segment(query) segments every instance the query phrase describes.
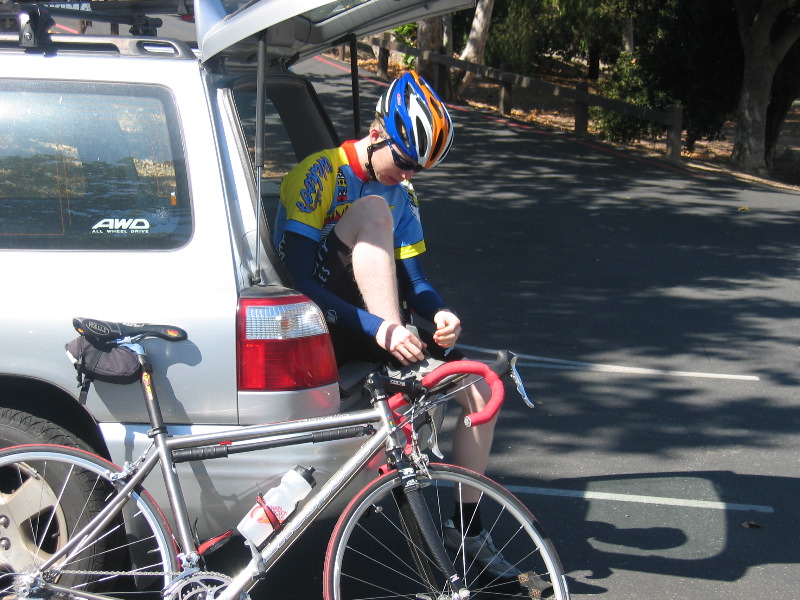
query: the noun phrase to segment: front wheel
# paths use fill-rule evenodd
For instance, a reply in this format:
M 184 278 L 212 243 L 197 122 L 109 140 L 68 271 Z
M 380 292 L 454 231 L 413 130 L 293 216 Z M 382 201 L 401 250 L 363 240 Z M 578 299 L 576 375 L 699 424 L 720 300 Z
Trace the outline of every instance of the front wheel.
M 0 451 L 0 524 L 3 528 L 0 543 L 0 596 L 39 597 L 39 585 L 51 584 L 70 589 L 79 597 L 87 591 L 129 596 L 154 583 L 160 590 L 175 576 L 177 569 L 175 547 L 167 524 L 158 508 L 143 490 L 134 490 L 119 514 L 111 518 L 69 555 L 55 561 L 52 569 L 42 572 L 39 567 L 52 558 L 117 494 L 118 489 L 112 477 L 119 469 L 104 459 L 83 450 L 62 446 L 18 446 Z
M 430 480 L 426 480 L 422 494 L 456 570 L 473 598 L 551 597 L 557 600 L 568 600 L 569 596 L 561 564 L 551 543 L 536 519 L 520 501 L 503 487 L 482 475 L 453 465 L 435 464 L 430 467 Z M 402 495 L 400 477 L 395 471 L 373 481 L 352 500 L 336 525 L 327 550 L 323 580 L 325 600 L 354 600 L 362 598 L 400 598 L 435 599 L 449 596 L 448 583 L 435 566 L 425 569 L 427 574 L 420 574 L 420 556 L 412 556 L 411 547 L 431 557 L 430 550 L 419 548 L 419 542 L 410 539 L 403 524 L 403 509 L 396 497 Z M 478 506 L 483 532 L 468 536 L 467 528 L 474 529 L 467 518 L 456 518 L 464 514 L 459 499 L 469 488 L 480 495 Z M 438 583 L 430 583 L 431 569 L 437 574 Z M 435 565 L 433 558 L 426 558 L 430 565 Z

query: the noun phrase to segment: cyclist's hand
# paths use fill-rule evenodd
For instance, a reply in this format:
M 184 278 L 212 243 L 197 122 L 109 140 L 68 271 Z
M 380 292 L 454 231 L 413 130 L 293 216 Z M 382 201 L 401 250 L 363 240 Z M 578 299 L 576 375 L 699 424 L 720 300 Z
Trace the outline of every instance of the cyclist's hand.
M 436 331 L 433 336 L 434 341 L 440 346 L 444 348 L 450 348 L 454 346 L 462 330 L 459 318 L 449 310 L 439 310 L 434 317 L 434 322 L 436 326 Z
M 424 356 L 422 349 L 426 346 L 423 342 L 404 326 L 383 321 L 376 335 L 376 341 L 381 347 L 389 352 L 404 365 L 406 365 L 423 360 Z

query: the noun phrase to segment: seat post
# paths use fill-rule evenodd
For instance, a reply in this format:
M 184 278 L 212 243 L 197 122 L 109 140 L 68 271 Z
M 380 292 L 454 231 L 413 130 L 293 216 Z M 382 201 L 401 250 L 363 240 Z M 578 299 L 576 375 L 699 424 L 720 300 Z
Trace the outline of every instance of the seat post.
M 191 527 L 188 521 L 185 502 L 180 481 L 174 467 L 174 463 L 171 452 L 167 446 L 168 430 L 163 418 L 152 376 L 153 369 L 141 344 L 124 344 L 134 352 L 142 367 L 141 385 L 151 425 L 147 435 L 152 439 L 156 450 L 160 458 L 160 464 L 165 483 L 177 530 L 177 537 L 183 550 L 180 558 L 183 566 L 193 568 L 198 565 L 199 557 L 195 549 L 197 542 L 192 534 Z
M 137 343 L 127 343 L 122 345 L 126 347 L 134 353 L 142 368 L 142 373 L 140 378 L 140 382 L 149 418 L 152 428 L 151 433 L 166 429 L 152 376 L 153 370 L 152 365 L 149 361 L 145 350 L 141 344 Z

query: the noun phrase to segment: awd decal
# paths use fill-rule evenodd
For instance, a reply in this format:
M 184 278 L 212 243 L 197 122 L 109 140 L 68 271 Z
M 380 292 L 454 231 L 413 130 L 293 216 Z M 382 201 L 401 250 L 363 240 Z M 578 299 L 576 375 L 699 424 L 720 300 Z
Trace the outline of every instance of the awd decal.
M 101 220 L 92 227 L 92 233 L 150 233 L 150 222 L 144 218 L 107 218 Z

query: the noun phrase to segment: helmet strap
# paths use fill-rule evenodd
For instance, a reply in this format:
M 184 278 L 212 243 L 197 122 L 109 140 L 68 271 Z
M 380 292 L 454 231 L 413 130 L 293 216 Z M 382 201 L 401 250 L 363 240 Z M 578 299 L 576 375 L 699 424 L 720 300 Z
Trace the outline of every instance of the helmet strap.
M 372 144 L 367 147 L 367 152 L 368 160 L 365 166 L 366 167 L 372 181 L 377 180 L 372 163 L 372 156 L 375 151 L 388 145 L 389 141 L 385 139 L 375 144 Z

